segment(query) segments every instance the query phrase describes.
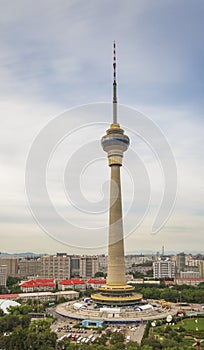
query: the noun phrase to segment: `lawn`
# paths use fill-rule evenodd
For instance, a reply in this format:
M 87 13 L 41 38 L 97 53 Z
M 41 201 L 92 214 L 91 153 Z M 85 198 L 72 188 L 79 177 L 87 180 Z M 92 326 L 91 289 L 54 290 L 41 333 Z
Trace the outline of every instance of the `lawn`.
M 204 318 L 193 318 L 189 319 L 184 319 L 182 323 L 182 326 L 187 330 L 196 330 L 196 328 L 199 330 L 204 330 Z
M 180 346 L 185 345 L 190 349 L 191 349 L 193 344 L 195 344 L 195 339 L 204 339 L 204 318 L 188 318 L 180 321 L 174 325 L 168 325 L 171 327 L 167 327 L 167 325 L 158 326 L 153 328 L 154 327 L 151 328 L 150 333 L 154 335 L 157 339 L 161 341 L 162 338 L 171 338 L 176 340 L 177 335 L 178 336 L 182 337 L 182 341 L 180 342 Z M 201 349 L 204 349 L 204 342 L 201 342 Z

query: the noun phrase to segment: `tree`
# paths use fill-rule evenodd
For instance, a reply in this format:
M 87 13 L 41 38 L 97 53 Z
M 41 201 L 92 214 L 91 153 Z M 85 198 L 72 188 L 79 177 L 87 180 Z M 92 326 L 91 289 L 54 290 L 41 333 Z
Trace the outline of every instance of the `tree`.
M 133 273 L 133 277 L 136 278 L 143 278 L 144 276 L 144 274 L 140 272 L 136 271 L 134 272 Z
M 57 349 L 60 350 L 69 348 L 70 343 L 70 339 L 66 338 L 64 338 L 64 339 L 58 342 Z
M 8 293 L 7 288 L 3 287 L 5 286 L 0 286 L 0 294 L 4 294 Z
M 153 277 L 153 269 L 146 271 L 146 276 L 151 277 Z
M 10 286 L 12 286 L 19 283 L 20 282 L 20 278 L 19 277 L 15 277 L 9 276 L 8 275 L 6 284 L 9 289 L 12 287 Z
M 106 343 L 108 339 L 106 335 L 104 334 L 99 338 L 98 336 L 95 340 L 94 343 L 100 345 L 106 345 Z
M 21 288 L 20 288 L 19 284 L 15 284 L 11 286 L 10 291 L 11 294 L 16 294 L 21 292 Z
M 0 317 L 4 315 L 4 313 L 2 309 L 0 309 Z
M 88 297 L 91 297 L 91 295 L 94 291 L 94 289 L 93 288 L 89 288 L 84 291 L 84 295 Z
M 149 345 L 149 346 L 153 348 L 151 349 L 158 350 L 162 349 L 162 344 L 157 340 L 152 338 L 148 338 L 143 341 L 143 345 Z
M 133 341 L 129 341 L 126 347 L 127 350 L 131 350 L 140 349 L 140 346 L 137 342 Z
M 96 272 L 94 277 L 97 277 L 95 278 L 100 277 L 101 277 L 105 278 L 106 276 L 107 275 L 103 272 L 101 271 L 97 271 L 99 272 Z
M 176 348 L 178 348 L 178 344 L 175 340 L 175 339 L 168 338 L 164 338 L 163 342 L 162 343 L 163 348 L 166 349 L 168 348 L 171 349 L 175 347 Z M 180 350 L 180 346 L 179 344 L 179 348 Z
M 21 304 L 23 305 L 13 306 L 12 306 L 9 308 L 10 314 L 15 315 L 27 315 L 28 313 L 33 311 L 33 309 L 31 305 L 25 304 Z
M 61 298 L 60 296 L 57 302 L 57 304 L 63 303 L 67 301 L 65 297 L 62 296 Z
M 110 329 L 106 329 L 106 335 L 108 339 L 110 337 L 112 333 Z
M 31 321 L 31 316 L 29 315 L 23 315 L 23 317 L 22 315 L 20 319 L 22 327 L 23 328 L 27 328 L 29 325 Z
M 111 344 L 110 350 L 125 350 L 125 346 L 124 342 L 117 342 L 116 344 L 112 345 Z
M 9 350 L 14 350 L 12 349 L 19 350 L 27 350 L 26 345 L 26 330 L 24 330 L 20 327 L 17 327 L 8 338 L 7 345 L 6 349 Z
M 110 344 L 112 345 L 117 344 L 123 342 L 124 342 L 124 335 L 120 332 L 114 332 L 116 333 L 112 333 L 110 340 Z

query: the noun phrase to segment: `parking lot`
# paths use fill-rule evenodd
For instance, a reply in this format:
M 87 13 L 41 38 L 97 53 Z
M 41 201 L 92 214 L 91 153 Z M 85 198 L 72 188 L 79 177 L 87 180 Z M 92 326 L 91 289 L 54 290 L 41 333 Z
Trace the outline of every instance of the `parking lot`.
M 82 343 L 84 342 L 88 343 L 94 342 L 95 338 L 96 340 L 96 331 L 92 329 L 76 328 L 74 328 L 74 325 L 78 323 L 74 321 L 64 320 L 57 320 L 51 327 L 52 331 L 54 331 L 57 335 L 59 340 L 61 340 L 66 337 L 67 338 L 74 342 Z M 98 337 L 100 335 L 98 334 L 97 334 Z
M 102 336 L 102 334 L 105 334 L 107 330 L 109 330 L 114 333 L 115 332 L 121 332 L 124 336 L 127 342 L 131 340 L 140 343 L 145 329 L 145 324 L 125 325 L 115 326 L 117 325 L 110 325 L 104 330 L 99 334 L 96 329 L 90 328 L 74 328 L 74 325 L 78 324 L 78 321 L 72 321 L 68 319 L 64 320 L 60 319 L 55 322 L 51 327 L 52 331 L 53 331 L 58 335 L 58 340 L 62 340 L 64 338 L 69 338 L 71 342 L 82 343 L 93 343 L 97 338 Z

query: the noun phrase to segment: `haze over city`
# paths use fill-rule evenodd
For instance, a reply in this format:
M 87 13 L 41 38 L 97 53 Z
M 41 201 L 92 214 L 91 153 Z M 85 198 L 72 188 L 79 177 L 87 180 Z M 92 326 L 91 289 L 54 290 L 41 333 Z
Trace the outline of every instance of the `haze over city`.
M 203 252 L 203 207 L 204 203 L 203 170 L 203 57 L 204 49 L 202 37 L 204 4 L 200 1 L 118 1 L 43 1 L 39 3 L 17 0 L 11 5 L 3 0 L 1 14 L 0 68 L 2 78 L 0 83 L 1 97 L 1 145 L 0 149 L 1 163 L 0 181 L 1 187 L 1 216 L 0 220 L 1 250 L 12 253 L 32 251 L 38 253 L 53 253 L 57 251 L 91 253 L 106 252 L 108 210 L 97 216 L 93 209 L 104 197 L 105 209 L 108 208 L 108 187 L 109 171 L 106 157 L 99 143 L 93 158 L 86 157 L 87 163 L 78 168 L 75 164 L 91 149 L 91 142 L 98 142 L 111 122 L 112 112 L 110 104 L 112 99 L 112 46 L 114 39 L 117 44 L 117 74 L 119 104 L 119 121 L 131 138 L 132 152 L 125 154 L 122 178 L 124 213 L 124 224 L 126 252 L 157 251 L 164 245 L 166 251 L 189 251 Z M 80 227 L 74 236 L 71 230 L 67 232 L 67 239 L 46 234 L 34 219 L 29 208 L 25 187 L 25 171 L 29 152 L 34 139 L 48 123 L 66 110 L 67 135 L 76 123 L 79 129 L 60 144 L 49 163 L 47 175 L 47 188 L 52 201 L 61 215 Z M 137 134 L 138 111 L 149 118 L 149 131 L 154 122 L 168 141 L 177 166 L 177 199 L 169 219 L 157 234 L 151 234 L 152 224 L 161 204 L 165 182 L 159 162 L 153 151 Z M 67 171 L 75 177 L 80 169 L 80 187 L 90 206 L 86 207 L 88 215 L 70 202 L 64 192 L 62 180 L 66 165 L 72 159 Z M 140 221 L 145 211 L 150 194 L 150 203 L 144 221 L 129 234 L 129 230 Z M 105 236 L 96 236 L 94 229 L 99 225 Z M 57 225 L 49 215 L 45 218 L 57 229 Z M 75 201 L 80 204 L 80 193 L 75 192 Z M 84 234 L 83 228 L 93 230 L 89 235 Z M 96 124 L 86 128 L 91 119 Z M 39 197 L 39 206 L 44 206 L 43 200 Z M 152 145 L 157 143 L 152 134 Z M 142 161 L 136 161 L 135 152 Z M 134 186 L 136 195 L 132 195 Z M 129 210 L 130 201 L 133 205 Z M 82 153 L 76 153 L 82 148 Z M 49 143 L 45 138 L 45 145 Z

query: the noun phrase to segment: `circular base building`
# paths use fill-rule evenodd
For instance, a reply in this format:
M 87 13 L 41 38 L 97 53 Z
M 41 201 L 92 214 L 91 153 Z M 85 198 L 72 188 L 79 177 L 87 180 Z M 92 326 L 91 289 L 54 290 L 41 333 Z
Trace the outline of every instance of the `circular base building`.
M 128 285 L 123 285 L 117 286 L 119 285 L 113 286 L 115 285 L 107 285 L 100 288 L 98 293 L 91 295 L 92 300 L 97 304 L 101 305 L 114 306 L 127 306 L 134 305 L 141 301 L 142 297 L 142 294 L 136 293 L 134 293 L 134 288 Z

